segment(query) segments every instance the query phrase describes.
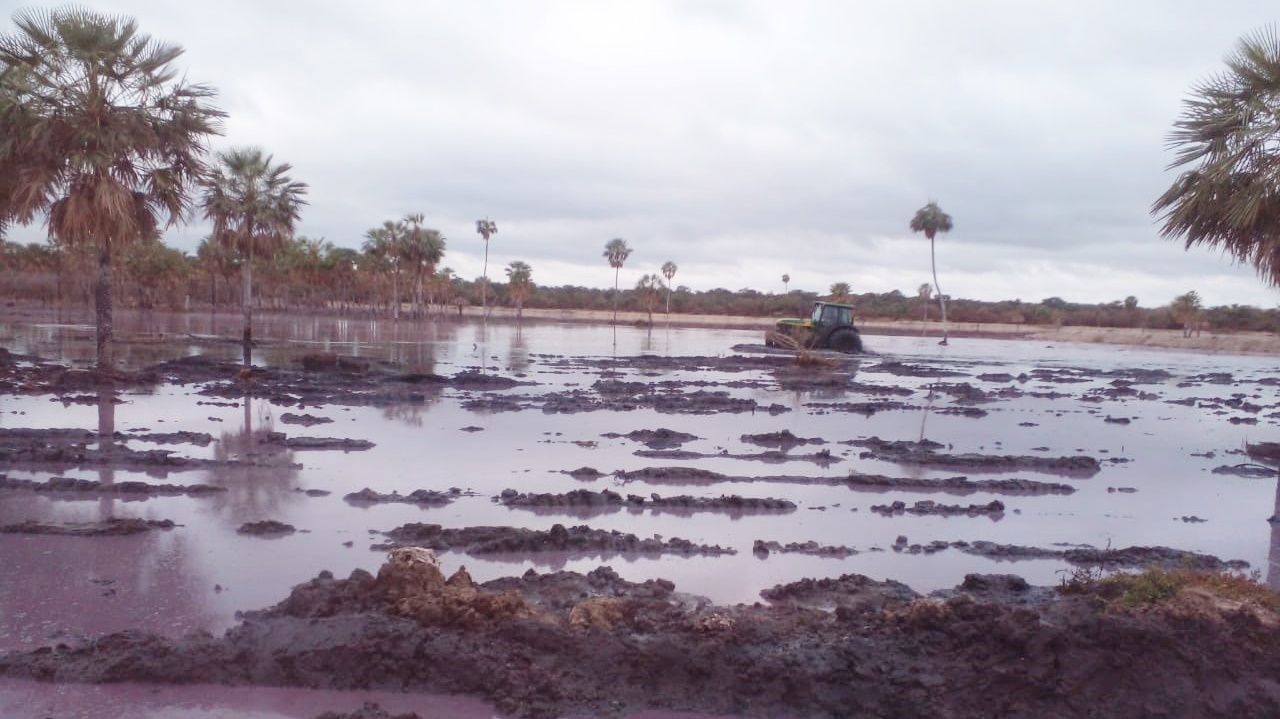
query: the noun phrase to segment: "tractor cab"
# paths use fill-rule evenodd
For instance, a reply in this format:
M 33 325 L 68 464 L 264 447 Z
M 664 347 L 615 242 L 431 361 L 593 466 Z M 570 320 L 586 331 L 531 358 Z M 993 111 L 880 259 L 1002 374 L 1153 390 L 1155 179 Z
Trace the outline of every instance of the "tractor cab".
M 853 306 L 819 301 L 814 304 L 811 320 L 812 327 L 827 327 L 853 324 Z

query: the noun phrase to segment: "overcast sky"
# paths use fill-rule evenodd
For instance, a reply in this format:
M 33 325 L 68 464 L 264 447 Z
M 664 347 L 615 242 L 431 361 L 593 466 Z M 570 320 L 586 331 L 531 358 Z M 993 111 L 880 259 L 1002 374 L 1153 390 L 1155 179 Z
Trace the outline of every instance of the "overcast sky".
M 1277 305 L 1277 291 L 1218 253 L 1161 239 L 1148 207 L 1172 181 L 1165 139 L 1193 85 L 1218 71 L 1239 37 L 1275 21 L 1274 3 L 1227 0 L 926 1 L 638 0 L 445 1 L 81 0 L 87 8 L 135 17 L 144 32 L 187 48 L 179 63 L 191 81 L 213 85 L 228 118 L 216 148 L 256 145 L 294 167 L 294 177 L 312 187 L 298 233 L 358 248 L 367 229 L 417 211 L 448 239 L 445 264 L 467 279 L 481 275 L 484 248 L 474 221 L 488 216 L 500 227 L 490 244 L 489 275 L 497 279 L 512 259 L 530 263 L 537 284 L 610 286 L 614 276 L 601 252 L 608 239 L 621 236 L 634 249 L 621 274 L 626 287 L 669 260 L 679 265 L 676 286 L 781 291 L 784 272 L 796 288 L 822 292 L 842 280 L 857 292 L 914 291 L 930 279 L 929 242 L 906 227 L 914 212 L 932 198 L 954 218 L 954 230 L 937 243 L 938 283 L 951 297 L 1105 302 L 1135 295 L 1143 306 L 1157 306 L 1195 288 L 1207 304 Z M 189 252 L 208 228 L 198 223 L 165 238 Z M 6 18 L 26 2 L 0 0 Z M 14 239 L 40 239 L 39 230 L 26 230 Z

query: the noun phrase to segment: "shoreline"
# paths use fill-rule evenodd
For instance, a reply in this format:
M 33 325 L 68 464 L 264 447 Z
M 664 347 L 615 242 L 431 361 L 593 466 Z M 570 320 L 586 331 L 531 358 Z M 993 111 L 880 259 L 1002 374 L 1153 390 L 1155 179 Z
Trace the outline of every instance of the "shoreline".
M 1014 325 L 994 323 L 952 323 L 949 327 L 949 336 L 959 338 L 983 338 L 1115 345 L 1217 354 L 1280 355 L 1280 335 L 1263 332 L 1204 332 L 1199 336 L 1183 337 L 1181 330 L 1111 327 Z M 669 317 L 655 312 L 653 325 L 689 328 L 756 329 L 762 332 L 771 327 L 776 318 L 699 314 L 673 314 Z M 913 320 L 866 320 L 857 323 L 864 335 L 918 335 L 941 337 L 942 322 Z M 612 319 L 612 311 L 545 309 L 524 309 L 524 317 L 531 320 L 608 324 Z M 646 312 L 618 311 L 618 324 L 627 326 L 646 325 L 649 319 Z M 490 314 L 491 319 L 515 322 L 515 312 L 509 308 L 494 308 Z M 480 318 L 480 308 L 469 308 L 471 312 L 464 310 L 463 317 Z

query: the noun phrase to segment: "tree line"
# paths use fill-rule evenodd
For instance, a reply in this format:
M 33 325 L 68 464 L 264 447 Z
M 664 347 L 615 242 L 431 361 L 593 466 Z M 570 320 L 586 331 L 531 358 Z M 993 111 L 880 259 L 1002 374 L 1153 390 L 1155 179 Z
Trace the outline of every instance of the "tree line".
M 852 303 L 860 321 L 904 321 L 937 319 L 937 299 L 927 283 L 913 292 L 854 293 L 848 283 L 836 283 L 824 291 L 792 288 L 789 275 L 783 292 L 770 293 L 748 288 L 697 291 L 670 283 L 676 273 L 675 262 L 641 278 L 635 287 L 600 288 L 575 285 L 544 286 L 533 282 L 534 268 L 524 261 L 512 261 L 503 270 L 504 279 L 488 283 L 487 303 L 519 311 L 526 309 L 613 311 L 615 299 L 620 310 L 651 313 L 697 313 L 769 318 L 808 315 L 812 302 L 819 299 Z M 286 239 L 275 253 L 254 258 L 257 287 L 254 308 L 271 311 L 314 311 L 366 317 L 393 317 L 393 277 L 384 254 L 336 246 L 327 240 L 299 237 Z M 948 298 L 949 321 L 969 325 L 1086 326 L 1225 331 L 1280 331 L 1280 309 L 1265 309 L 1244 305 L 1205 307 L 1194 290 L 1154 306 L 1143 306 L 1132 296 L 1104 303 L 1077 303 L 1054 296 L 1034 301 Z M 243 296 L 236 280 L 240 277 L 239 258 L 207 239 L 194 256 L 157 242 L 132 245 L 121 251 L 115 287 L 116 304 L 137 309 L 239 311 Z M 40 243 L 22 244 L 0 240 L 0 298 L 48 305 L 93 303 L 93 255 L 82 247 Z M 412 270 L 402 267 L 400 310 L 407 319 L 456 315 L 459 307 L 481 306 L 484 278 L 462 279 L 446 266 L 421 275 L 420 286 Z

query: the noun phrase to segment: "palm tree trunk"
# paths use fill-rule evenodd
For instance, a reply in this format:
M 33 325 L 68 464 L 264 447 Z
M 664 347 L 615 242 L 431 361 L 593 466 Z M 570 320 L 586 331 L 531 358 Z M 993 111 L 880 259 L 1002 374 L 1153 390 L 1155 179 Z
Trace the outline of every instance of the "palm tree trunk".
M 931 261 L 932 271 L 934 282 L 934 288 L 938 295 L 940 305 L 943 336 L 940 344 L 944 345 L 948 345 L 948 328 L 945 295 L 938 284 L 936 269 L 936 264 L 935 245 L 934 240 L 930 237 Z
M 242 303 L 243 323 L 242 346 L 243 365 L 246 369 L 251 367 L 252 329 L 252 275 L 253 253 L 252 243 L 250 244 L 246 260 L 242 267 Z
M 393 269 L 392 277 L 393 283 L 392 296 L 392 309 L 393 321 L 398 321 L 400 312 L 400 300 L 398 280 L 399 280 L 399 268 L 397 264 Z
M 113 307 L 111 289 L 112 285 L 111 270 L 111 254 L 109 244 L 104 243 L 99 254 L 98 276 L 95 291 L 96 335 L 97 367 L 100 372 L 111 372 L 114 366 L 112 346 L 113 322 Z
M 487 276 L 488 246 L 488 240 L 486 235 L 485 244 L 485 248 L 484 263 L 482 277 L 482 318 L 486 320 L 488 315 L 487 308 L 487 287 L 488 283 Z
M 669 315 L 670 311 L 670 307 L 671 289 L 669 285 L 667 288 L 666 299 L 665 314 Z
M 615 292 L 613 298 L 613 325 L 616 326 L 618 299 L 618 287 L 620 268 L 620 266 L 615 268 Z

